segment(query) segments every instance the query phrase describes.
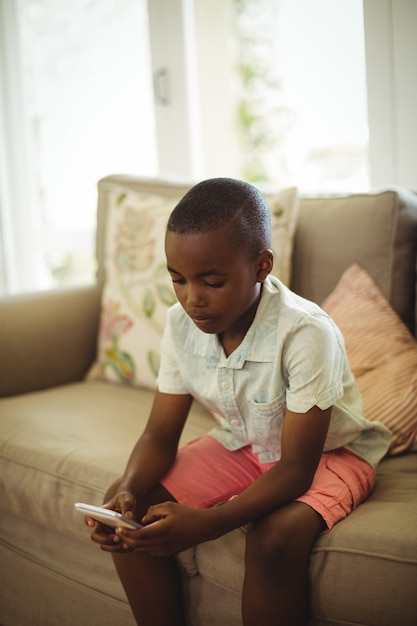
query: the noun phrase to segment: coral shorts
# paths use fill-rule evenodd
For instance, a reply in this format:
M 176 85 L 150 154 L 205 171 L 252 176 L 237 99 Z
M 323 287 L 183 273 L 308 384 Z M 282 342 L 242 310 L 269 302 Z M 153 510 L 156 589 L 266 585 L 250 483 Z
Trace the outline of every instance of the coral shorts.
M 207 508 L 226 501 L 241 493 L 260 476 L 273 467 L 276 463 L 260 463 L 250 446 L 231 452 L 208 434 L 187 444 L 179 449 L 175 463 L 161 483 L 178 502 L 196 508 Z M 310 488 L 303 496 L 299 497 L 297 501 L 304 502 L 321 515 L 327 526 L 327 532 L 337 522 L 341 520 L 369 496 L 375 484 L 375 471 L 367 462 L 344 448 L 327 453 L 323 453 Z

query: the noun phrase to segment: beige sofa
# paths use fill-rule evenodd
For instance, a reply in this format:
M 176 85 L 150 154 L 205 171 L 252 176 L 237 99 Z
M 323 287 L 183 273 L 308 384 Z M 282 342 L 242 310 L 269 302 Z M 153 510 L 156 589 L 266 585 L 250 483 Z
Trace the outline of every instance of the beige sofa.
M 0 299 L 0 623 L 4 626 L 131 626 L 134 622 L 110 559 L 93 544 L 79 514 L 73 511 L 74 500 L 100 504 L 107 485 L 122 472 L 127 456 L 144 425 L 153 395 L 149 389 L 84 378 L 95 358 L 105 254 L 106 190 L 110 183 L 169 197 L 181 195 L 185 186 L 116 176 L 100 180 L 98 226 L 99 283 L 95 286 L 4 298 Z M 411 450 L 380 462 L 376 489 L 368 501 L 316 542 L 310 565 L 312 625 L 416 626 L 417 622 L 417 452 Z M 417 197 L 403 190 L 393 190 L 373 195 L 367 194 L 342 198 L 305 198 L 300 201 L 291 267 L 293 290 L 320 303 L 333 290 L 342 274 L 354 261 L 364 267 L 414 334 L 416 326 Z M 240 624 L 240 594 L 243 572 L 244 533 L 239 529 L 180 555 L 190 626 L 236 626 Z M 181 440 L 186 441 L 212 428 L 214 419 L 202 407 L 194 406 Z

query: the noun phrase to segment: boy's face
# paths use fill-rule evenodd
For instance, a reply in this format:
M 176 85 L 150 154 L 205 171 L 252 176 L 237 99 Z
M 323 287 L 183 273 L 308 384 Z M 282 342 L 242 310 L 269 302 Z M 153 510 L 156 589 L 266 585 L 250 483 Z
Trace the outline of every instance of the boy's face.
M 204 332 L 212 334 L 235 335 L 244 335 L 252 322 L 256 311 L 260 293 L 259 270 L 260 259 L 251 259 L 245 250 L 237 250 L 230 244 L 232 233 L 225 227 L 209 233 L 184 235 L 167 232 L 165 246 L 168 269 L 171 275 L 175 291 L 179 302 L 198 328 Z

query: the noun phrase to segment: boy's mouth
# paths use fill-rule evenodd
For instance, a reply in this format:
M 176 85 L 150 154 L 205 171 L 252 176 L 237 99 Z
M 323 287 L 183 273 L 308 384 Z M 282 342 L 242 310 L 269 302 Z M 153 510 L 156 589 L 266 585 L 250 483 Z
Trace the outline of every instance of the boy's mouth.
M 211 326 L 213 322 L 213 318 L 201 316 L 196 316 L 190 315 L 190 316 L 192 320 L 195 324 L 198 327 L 202 330 L 206 330 L 207 329 Z

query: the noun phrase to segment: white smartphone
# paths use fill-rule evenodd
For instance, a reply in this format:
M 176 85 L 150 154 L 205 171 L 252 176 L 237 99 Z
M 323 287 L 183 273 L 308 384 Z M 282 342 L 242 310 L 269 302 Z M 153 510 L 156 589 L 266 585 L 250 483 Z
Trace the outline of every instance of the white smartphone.
M 137 529 L 142 527 L 140 524 L 133 520 L 126 517 L 120 513 L 105 508 L 78 502 L 74 504 L 75 509 L 101 523 L 112 528 L 122 527 L 132 529 Z

